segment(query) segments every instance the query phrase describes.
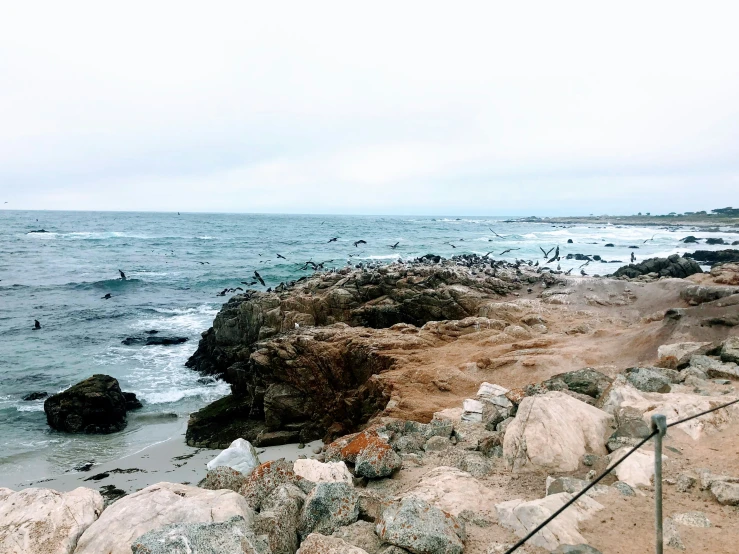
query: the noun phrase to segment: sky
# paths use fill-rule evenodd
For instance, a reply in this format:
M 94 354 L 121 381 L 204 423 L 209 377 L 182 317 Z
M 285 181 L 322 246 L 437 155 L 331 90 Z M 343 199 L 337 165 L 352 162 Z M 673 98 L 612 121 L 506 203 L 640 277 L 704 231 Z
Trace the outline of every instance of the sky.
M 739 204 L 739 33 L 735 32 L 739 6 L 731 2 L 384 2 L 191 2 L 42 2 L 7 2 L 0 10 L 0 209 L 35 209 L 444 215 L 574 215 L 684 212 Z

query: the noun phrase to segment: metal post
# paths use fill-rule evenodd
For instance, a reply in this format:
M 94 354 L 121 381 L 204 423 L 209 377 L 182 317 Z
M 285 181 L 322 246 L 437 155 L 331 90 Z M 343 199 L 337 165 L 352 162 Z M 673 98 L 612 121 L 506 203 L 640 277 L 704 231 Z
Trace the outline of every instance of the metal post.
M 659 414 L 654 414 L 651 419 L 652 427 L 652 431 L 657 431 L 654 440 L 654 450 L 655 470 L 654 474 L 655 496 L 655 514 L 656 536 L 656 554 L 663 554 L 663 526 L 662 503 L 662 440 L 666 432 L 666 416 Z

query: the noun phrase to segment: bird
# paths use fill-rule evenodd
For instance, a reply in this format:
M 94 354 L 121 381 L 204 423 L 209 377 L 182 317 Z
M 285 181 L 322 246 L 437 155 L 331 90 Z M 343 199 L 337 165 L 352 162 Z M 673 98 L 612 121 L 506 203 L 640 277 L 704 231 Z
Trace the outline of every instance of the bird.
M 41 325 L 39 321 L 38 320 L 34 320 L 34 330 L 36 330 L 41 329 Z
M 561 270 L 561 266 L 558 262 L 557 269 L 559 271 Z
M 248 286 L 252 286 L 256 284 L 258 282 L 256 281 L 247 282 L 245 281 L 241 281 L 240 283 Z
M 504 250 L 504 251 L 499 254 L 499 255 L 503 255 L 514 250 L 518 250 L 521 248 L 512 248 L 510 249 Z
M 656 235 L 657 234 L 653 235 L 650 239 L 646 239 L 643 243 L 645 244 L 650 241 L 654 240 L 654 239 Z
M 580 266 L 580 268 L 587 266 L 590 262 L 592 260 L 588 259 L 585 263 Z
M 582 269 L 581 268 L 580 273 L 583 276 L 587 276 L 587 273 Z
M 631 254 L 631 263 L 634 263 L 636 259 L 636 258 L 633 252 Z
M 286 259 L 285 257 L 278 253 L 276 254 L 277 258 Z
M 358 240 L 353 243 L 355 247 L 358 247 L 359 244 L 366 244 L 368 243 L 364 240 L 360 239 L 361 240 Z
M 120 269 L 118 270 L 120 275 L 121 280 L 126 280 L 126 276 L 124 272 Z
M 398 247 L 399 243 L 399 241 L 397 242 L 393 245 L 388 245 L 390 248 L 395 249 Z
M 496 237 L 500 238 L 504 238 L 504 236 L 502 236 L 495 232 L 493 229 L 489 227 L 489 229 Z
M 177 212 L 178 216 L 180 215 L 180 212 Z
M 570 275 L 573 269 L 574 268 L 571 268 L 565 272 L 565 275 Z
M 254 274 L 255 278 L 260 282 L 262 286 L 266 286 L 265 282 L 264 281 L 258 272 L 255 269 Z
M 330 238 L 328 241 L 328 243 L 335 242 L 337 241 L 338 237 L 333 237 L 335 238 Z
M 547 251 L 546 251 L 541 247 L 539 247 L 542 252 L 543 252 L 545 260 L 546 259 L 547 259 L 554 248 L 551 248 Z
M 112 297 L 111 293 L 107 293 L 100 299 L 110 299 Z
M 457 246 L 451 243 L 446 243 L 449 244 L 451 247 L 456 249 Z
M 210 265 L 209 262 L 198 261 L 197 263 L 198 263 L 202 265 L 206 265 L 204 264 Z
M 555 258 L 559 258 L 560 252 L 559 246 L 557 245 L 554 256 Z

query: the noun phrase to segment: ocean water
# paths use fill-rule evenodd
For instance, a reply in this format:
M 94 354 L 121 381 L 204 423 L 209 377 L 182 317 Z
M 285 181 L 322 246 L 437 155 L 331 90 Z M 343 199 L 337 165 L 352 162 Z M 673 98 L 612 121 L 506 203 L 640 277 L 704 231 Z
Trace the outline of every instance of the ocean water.
M 116 459 L 181 432 L 187 415 L 230 391 L 226 383 L 204 378 L 183 366 L 227 297 L 216 296 L 219 291 L 253 281 L 254 270 L 259 271 L 269 287 L 310 273 L 301 269 L 306 261 L 325 262 L 326 268 L 372 262 L 385 263 L 432 253 L 444 256 L 474 252 L 512 261 L 517 258 L 542 260 L 542 252 L 559 244 L 563 271 L 583 263 L 564 259 L 567 253 L 595 254 L 627 264 L 632 251 L 640 259 L 696 249 L 678 242 L 686 234 L 735 240 L 736 234 L 638 227 L 506 223 L 503 218 L 324 216 L 287 215 L 0 211 L 0 486 L 22 476 L 30 481 L 68 471 L 80 461 Z M 130 414 L 127 430 L 111 435 L 70 435 L 51 430 L 46 423 L 42 401 L 22 401 L 23 396 L 34 391 L 58 392 L 97 372 L 116 376 L 123 390 L 135 392 L 145 407 Z M 188 342 L 171 346 L 123 345 L 122 339 L 156 329 L 160 336 L 187 336 Z M 608 274 L 623 264 L 589 264 L 588 273 Z M 34 318 L 39 320 L 43 328 L 32 331 Z M 128 280 L 120 280 L 118 270 L 124 270 Z M 352 244 L 361 238 L 366 244 Z

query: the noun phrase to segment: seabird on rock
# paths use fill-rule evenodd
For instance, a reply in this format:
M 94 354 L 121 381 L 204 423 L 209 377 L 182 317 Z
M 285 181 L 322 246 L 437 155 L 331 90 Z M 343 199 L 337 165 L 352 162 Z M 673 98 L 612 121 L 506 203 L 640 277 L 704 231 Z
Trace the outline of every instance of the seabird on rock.
M 111 293 L 107 293 L 100 299 L 110 299 L 112 297 Z
M 119 271 L 120 276 L 121 280 L 126 280 L 126 276 L 124 272 L 119 269 L 118 271 Z
M 356 241 L 353 243 L 355 247 L 358 247 L 359 244 L 366 244 L 368 243 L 364 240 L 360 239 L 361 240 Z
M 39 321 L 38 320 L 34 320 L 34 330 L 36 330 L 41 329 L 41 325 Z
M 582 276 L 587 276 L 587 273 L 582 269 L 581 268 L 580 272 Z

